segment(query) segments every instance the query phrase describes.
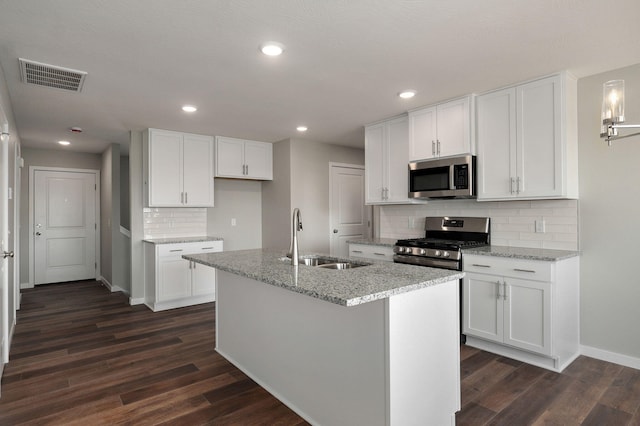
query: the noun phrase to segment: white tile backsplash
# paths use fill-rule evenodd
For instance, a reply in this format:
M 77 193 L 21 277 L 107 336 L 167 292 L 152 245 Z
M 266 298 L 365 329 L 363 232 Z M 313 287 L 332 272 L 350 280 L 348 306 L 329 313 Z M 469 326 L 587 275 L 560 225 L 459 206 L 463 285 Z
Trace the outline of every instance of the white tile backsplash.
M 467 216 L 491 218 L 491 234 L 492 244 L 506 246 L 574 250 L 578 250 L 578 200 L 507 201 L 503 202 L 478 202 L 474 200 L 434 200 L 422 205 L 393 205 L 380 207 L 380 238 L 410 238 L 424 236 L 424 217 L 429 216 Z M 535 221 L 545 220 L 545 233 L 535 233 Z
M 207 208 L 143 208 L 144 222 L 144 239 L 159 238 L 184 237 L 200 236 L 207 235 Z

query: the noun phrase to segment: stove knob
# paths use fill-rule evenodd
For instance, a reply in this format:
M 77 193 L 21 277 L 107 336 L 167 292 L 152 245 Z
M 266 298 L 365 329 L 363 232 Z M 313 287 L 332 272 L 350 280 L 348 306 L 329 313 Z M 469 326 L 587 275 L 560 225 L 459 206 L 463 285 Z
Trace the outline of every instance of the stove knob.
M 426 250 L 424 249 L 420 249 L 419 253 L 420 255 L 424 255 L 426 254 Z
M 450 257 L 450 253 L 446 251 L 444 252 L 443 253 L 443 257 L 447 258 Z
M 441 252 L 440 250 L 436 250 L 434 254 L 436 256 L 441 256 Z
M 403 247 L 399 247 L 398 250 L 399 253 L 403 253 L 407 250 Z

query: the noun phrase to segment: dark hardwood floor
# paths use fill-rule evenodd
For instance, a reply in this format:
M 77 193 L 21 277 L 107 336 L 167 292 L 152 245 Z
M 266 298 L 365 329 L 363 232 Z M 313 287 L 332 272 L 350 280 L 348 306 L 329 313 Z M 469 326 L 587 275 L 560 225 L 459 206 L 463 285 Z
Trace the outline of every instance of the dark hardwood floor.
M 0 403 L 0 425 L 33 424 L 70 424 L 93 425 L 101 424 L 248 425 L 302 425 L 307 423 L 243 374 L 214 351 L 214 303 L 156 313 L 143 306 L 129 306 L 125 295 L 110 292 L 95 281 L 42 286 L 24 292 L 9 363 L 5 366 Z M 457 416 L 457 425 L 519 425 L 540 424 L 563 425 L 640 425 L 640 371 L 580 356 L 562 375 L 464 346 L 461 350 L 462 396 L 463 409 Z

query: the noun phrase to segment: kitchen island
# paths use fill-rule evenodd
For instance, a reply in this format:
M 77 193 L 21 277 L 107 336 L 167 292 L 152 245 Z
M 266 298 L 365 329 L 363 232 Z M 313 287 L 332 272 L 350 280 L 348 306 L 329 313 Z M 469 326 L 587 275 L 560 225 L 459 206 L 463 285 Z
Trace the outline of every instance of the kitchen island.
M 455 423 L 455 413 L 460 407 L 458 280 L 463 276 L 462 272 L 382 262 L 370 262 L 365 266 L 342 270 L 334 270 L 302 265 L 295 267 L 290 265 L 283 252 L 266 250 L 245 250 L 184 256 L 188 260 L 217 268 L 216 325 L 216 350 L 263 387 L 312 424 L 323 425 L 438 425 Z

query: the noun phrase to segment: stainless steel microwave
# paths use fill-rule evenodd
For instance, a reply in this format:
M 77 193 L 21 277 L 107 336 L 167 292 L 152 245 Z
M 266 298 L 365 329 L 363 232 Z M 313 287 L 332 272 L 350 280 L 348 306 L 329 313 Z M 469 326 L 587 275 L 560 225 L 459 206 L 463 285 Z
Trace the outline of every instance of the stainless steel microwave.
M 476 174 L 476 157 L 471 155 L 459 155 L 418 161 L 409 163 L 409 198 L 476 198 L 475 178 Z

